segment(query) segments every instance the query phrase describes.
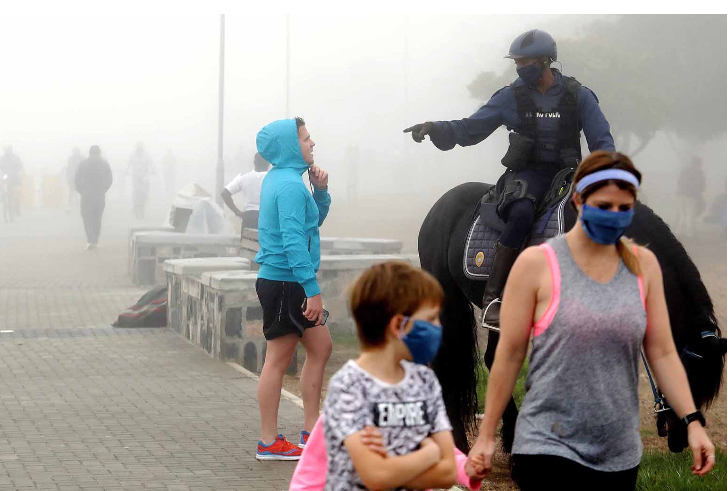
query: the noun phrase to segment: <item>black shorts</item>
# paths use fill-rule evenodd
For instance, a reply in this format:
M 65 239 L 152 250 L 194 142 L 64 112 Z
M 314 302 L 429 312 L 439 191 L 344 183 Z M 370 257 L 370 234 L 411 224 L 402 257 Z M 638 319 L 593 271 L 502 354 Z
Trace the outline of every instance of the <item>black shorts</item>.
M 307 297 L 302 286 L 296 282 L 284 282 L 258 278 L 256 282 L 256 291 L 263 310 L 263 334 L 267 341 L 290 334 L 297 334 L 300 338 L 306 329 L 317 326 L 316 321 L 310 321 L 303 316 L 302 306 Z
M 595 490 L 600 491 L 631 491 L 635 489 L 639 466 L 624 471 L 612 472 L 597 471 L 565 458 L 551 455 L 535 455 L 513 454 L 512 476 L 521 491 L 552 489 L 567 491 Z

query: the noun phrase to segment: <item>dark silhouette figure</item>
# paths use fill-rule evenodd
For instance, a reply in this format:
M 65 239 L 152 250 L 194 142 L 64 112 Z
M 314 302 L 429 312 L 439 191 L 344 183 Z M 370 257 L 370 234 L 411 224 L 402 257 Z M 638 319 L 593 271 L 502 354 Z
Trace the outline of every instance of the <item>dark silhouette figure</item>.
M 105 195 L 111 186 L 113 181 L 111 168 L 107 161 L 101 158 L 100 148 L 95 144 L 90 149 L 88 158 L 80 163 L 75 178 L 75 187 L 81 196 L 81 213 L 88 242 L 87 249 L 90 250 L 96 247 L 100 234 L 102 217 L 105 206 Z

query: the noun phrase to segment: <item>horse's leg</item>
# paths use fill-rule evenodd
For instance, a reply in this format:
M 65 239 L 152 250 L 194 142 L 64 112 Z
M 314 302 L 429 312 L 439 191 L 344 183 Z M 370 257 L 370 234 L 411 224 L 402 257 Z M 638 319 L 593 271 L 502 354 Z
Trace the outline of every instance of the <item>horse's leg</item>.
M 511 397 L 503 413 L 503 424 L 501 430 L 501 440 L 504 453 L 511 453 L 515 432 L 515 427 L 518 411 L 513 397 Z M 496 349 L 499 338 L 499 332 L 492 330 L 488 330 L 487 335 L 487 344 L 484 356 L 484 362 L 490 374 L 493 363 Z

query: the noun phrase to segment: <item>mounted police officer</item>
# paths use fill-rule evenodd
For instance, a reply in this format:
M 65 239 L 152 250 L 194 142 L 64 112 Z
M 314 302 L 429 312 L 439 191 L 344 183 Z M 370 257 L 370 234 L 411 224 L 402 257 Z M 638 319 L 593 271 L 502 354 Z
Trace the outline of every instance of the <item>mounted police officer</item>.
M 565 76 L 549 65 L 558 59 L 555 40 L 545 31 L 536 29 L 523 33 L 514 40 L 506 57 L 515 60 L 518 77 L 512 84 L 497 91 L 486 104 L 470 117 L 461 120 L 425 122 L 406 129 L 419 144 L 427 134 L 435 146 L 442 150 L 451 150 L 455 145 L 468 146 L 481 142 L 503 124 L 509 129 L 509 149 L 502 162 L 508 171 L 499 179 L 496 189 L 499 193 L 497 211 L 505 226 L 496 244 L 493 267 L 486 285 L 483 302 L 485 326 L 499 329 L 500 299 L 508 274 L 531 230 L 536 217 L 536 210 L 551 186 L 552 180 L 561 169 L 568 167 L 576 168 L 581 159 L 580 131 L 584 132 L 590 152 L 598 150 L 614 151 L 615 147 L 608 123 L 600 108 L 595 94 L 573 78 Z

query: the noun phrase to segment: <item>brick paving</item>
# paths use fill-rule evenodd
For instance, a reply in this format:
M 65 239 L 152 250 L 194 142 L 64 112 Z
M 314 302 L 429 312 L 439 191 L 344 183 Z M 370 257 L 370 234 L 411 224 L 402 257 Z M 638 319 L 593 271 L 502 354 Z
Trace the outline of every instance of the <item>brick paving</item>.
M 47 490 L 218 490 L 287 489 L 294 463 L 257 462 L 253 456 L 259 431 L 255 381 L 209 356 L 168 329 L 116 329 L 109 326 L 120 310 L 134 302 L 145 290 L 132 285 L 126 274 L 126 233 L 131 222 L 126 211 L 111 206 L 106 211 L 99 251 L 86 251 L 79 217 L 58 212 L 27 212 L 15 224 L 0 224 L 0 457 L 0 490 L 42 489 Z M 281 406 L 281 431 L 291 439 L 300 431 L 301 409 L 284 399 Z M 146 225 L 162 222 L 159 216 Z

